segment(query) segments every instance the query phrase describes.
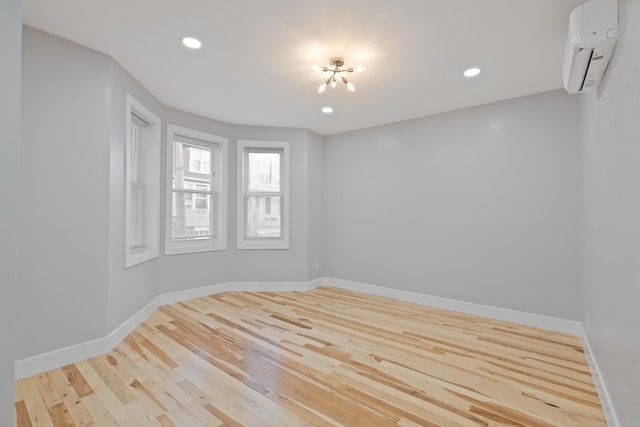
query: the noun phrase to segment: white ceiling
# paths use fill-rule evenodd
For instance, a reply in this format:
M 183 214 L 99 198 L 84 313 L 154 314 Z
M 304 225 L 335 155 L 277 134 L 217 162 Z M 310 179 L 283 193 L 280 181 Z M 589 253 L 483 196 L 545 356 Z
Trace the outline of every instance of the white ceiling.
M 24 23 L 111 55 L 165 105 L 229 123 L 306 128 L 326 135 L 398 121 L 555 89 L 561 87 L 561 68 L 569 13 L 584 0 L 330 0 L 319 1 L 291 0 L 23 0 Z M 316 94 L 323 75 L 311 71 L 311 65 L 327 65 L 331 56 L 343 56 L 347 66 L 363 65 L 367 71 L 352 76 L 358 92 L 350 93 L 342 86 Z M 183 35 L 196 35 L 205 45 L 200 51 L 189 51 L 180 45 Z M 461 73 L 470 66 L 480 66 L 483 71 L 479 77 L 464 80 Z M 328 104 L 335 109 L 332 115 L 324 115 L 319 109 Z

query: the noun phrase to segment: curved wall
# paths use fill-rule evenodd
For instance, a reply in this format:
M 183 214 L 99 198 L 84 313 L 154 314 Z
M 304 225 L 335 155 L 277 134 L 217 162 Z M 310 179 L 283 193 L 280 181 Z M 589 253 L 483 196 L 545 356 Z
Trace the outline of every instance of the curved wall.
M 322 138 L 306 130 L 230 125 L 165 107 L 125 70 L 108 56 L 29 27 L 24 27 L 23 72 L 22 146 L 25 154 L 21 163 L 22 247 L 20 253 L 20 280 L 18 293 L 17 358 L 24 359 L 64 348 L 105 338 L 159 295 L 227 282 L 305 282 L 322 276 L 322 269 L 309 269 L 309 253 L 319 259 L 321 240 L 317 234 L 309 238 L 309 229 L 322 230 L 318 201 L 309 197 L 309 188 L 321 188 L 322 157 L 309 158 L 310 149 L 314 154 L 322 150 Z M 171 123 L 229 138 L 228 249 L 224 251 L 164 256 L 124 269 L 124 188 L 125 97 L 129 92 L 163 121 L 162 152 L 164 157 L 166 124 Z M 289 250 L 237 250 L 235 242 L 236 139 L 256 139 L 289 141 L 291 145 L 291 242 Z M 310 206 L 316 211 L 310 225 Z

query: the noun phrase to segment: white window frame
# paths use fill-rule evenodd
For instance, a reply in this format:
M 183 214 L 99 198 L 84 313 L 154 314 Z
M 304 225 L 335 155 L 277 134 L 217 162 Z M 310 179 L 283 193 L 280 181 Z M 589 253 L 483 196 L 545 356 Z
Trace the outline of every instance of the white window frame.
M 126 114 L 125 175 L 125 269 L 155 258 L 159 257 L 160 221 L 160 187 L 161 179 L 160 174 L 161 152 L 161 120 L 141 103 L 127 93 L 126 100 Z M 144 230 L 145 240 L 143 246 L 139 248 L 132 248 L 132 241 L 133 237 L 131 219 L 131 148 L 133 142 L 131 136 L 132 114 L 147 124 L 143 129 L 141 135 L 144 144 L 143 159 L 145 201 L 144 210 Z
M 173 255 L 222 250 L 227 250 L 227 202 L 228 188 L 227 184 L 228 152 L 228 139 L 223 137 L 171 124 L 167 124 L 167 136 L 166 187 L 165 242 L 165 255 Z M 210 166 L 210 170 L 215 173 L 214 187 L 211 188 L 212 196 L 211 204 L 214 194 L 218 196 L 217 210 L 211 210 L 212 228 L 215 222 L 216 236 L 209 239 L 200 239 L 189 241 L 174 242 L 172 236 L 173 179 L 174 150 L 173 149 L 174 139 L 176 135 L 195 140 L 194 144 L 213 150 L 217 148 L 218 153 Z
M 290 208 L 290 189 L 289 185 L 290 165 L 289 142 L 273 141 L 238 140 L 237 147 L 237 249 L 289 249 L 289 232 L 290 220 L 289 216 Z M 283 151 L 280 176 L 281 182 L 281 196 L 283 200 L 281 216 L 282 228 L 282 236 L 280 239 L 267 238 L 262 239 L 258 238 L 246 239 L 246 231 L 247 188 L 245 180 L 246 175 L 245 170 L 245 152 L 252 149 L 263 150 L 275 149 Z

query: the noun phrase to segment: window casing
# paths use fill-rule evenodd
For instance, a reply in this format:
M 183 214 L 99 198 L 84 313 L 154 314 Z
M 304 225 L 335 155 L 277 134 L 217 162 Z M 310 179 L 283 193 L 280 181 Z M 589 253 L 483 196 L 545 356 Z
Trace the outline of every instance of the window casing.
M 206 133 L 169 124 L 167 128 L 167 162 L 165 240 L 165 254 L 169 255 L 220 250 L 226 249 L 226 234 L 227 188 L 226 179 L 227 161 L 227 139 Z
M 289 143 L 272 141 L 247 141 L 239 140 L 238 145 L 238 216 L 237 245 L 238 249 L 289 249 Z
M 126 103 L 126 136 L 125 167 L 125 268 L 150 260 L 159 256 L 160 189 L 160 154 L 161 120 L 142 104 L 127 94 Z

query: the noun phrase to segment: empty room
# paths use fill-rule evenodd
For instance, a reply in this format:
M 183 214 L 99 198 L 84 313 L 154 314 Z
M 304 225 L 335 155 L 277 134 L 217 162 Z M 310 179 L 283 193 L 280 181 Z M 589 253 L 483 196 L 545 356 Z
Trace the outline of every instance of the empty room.
M 0 6 L 0 118 L 2 133 L 1 170 L 0 426 L 446 426 L 640 426 L 640 102 L 640 0 L 350 0 L 315 3 L 298 1 L 4 0 Z

